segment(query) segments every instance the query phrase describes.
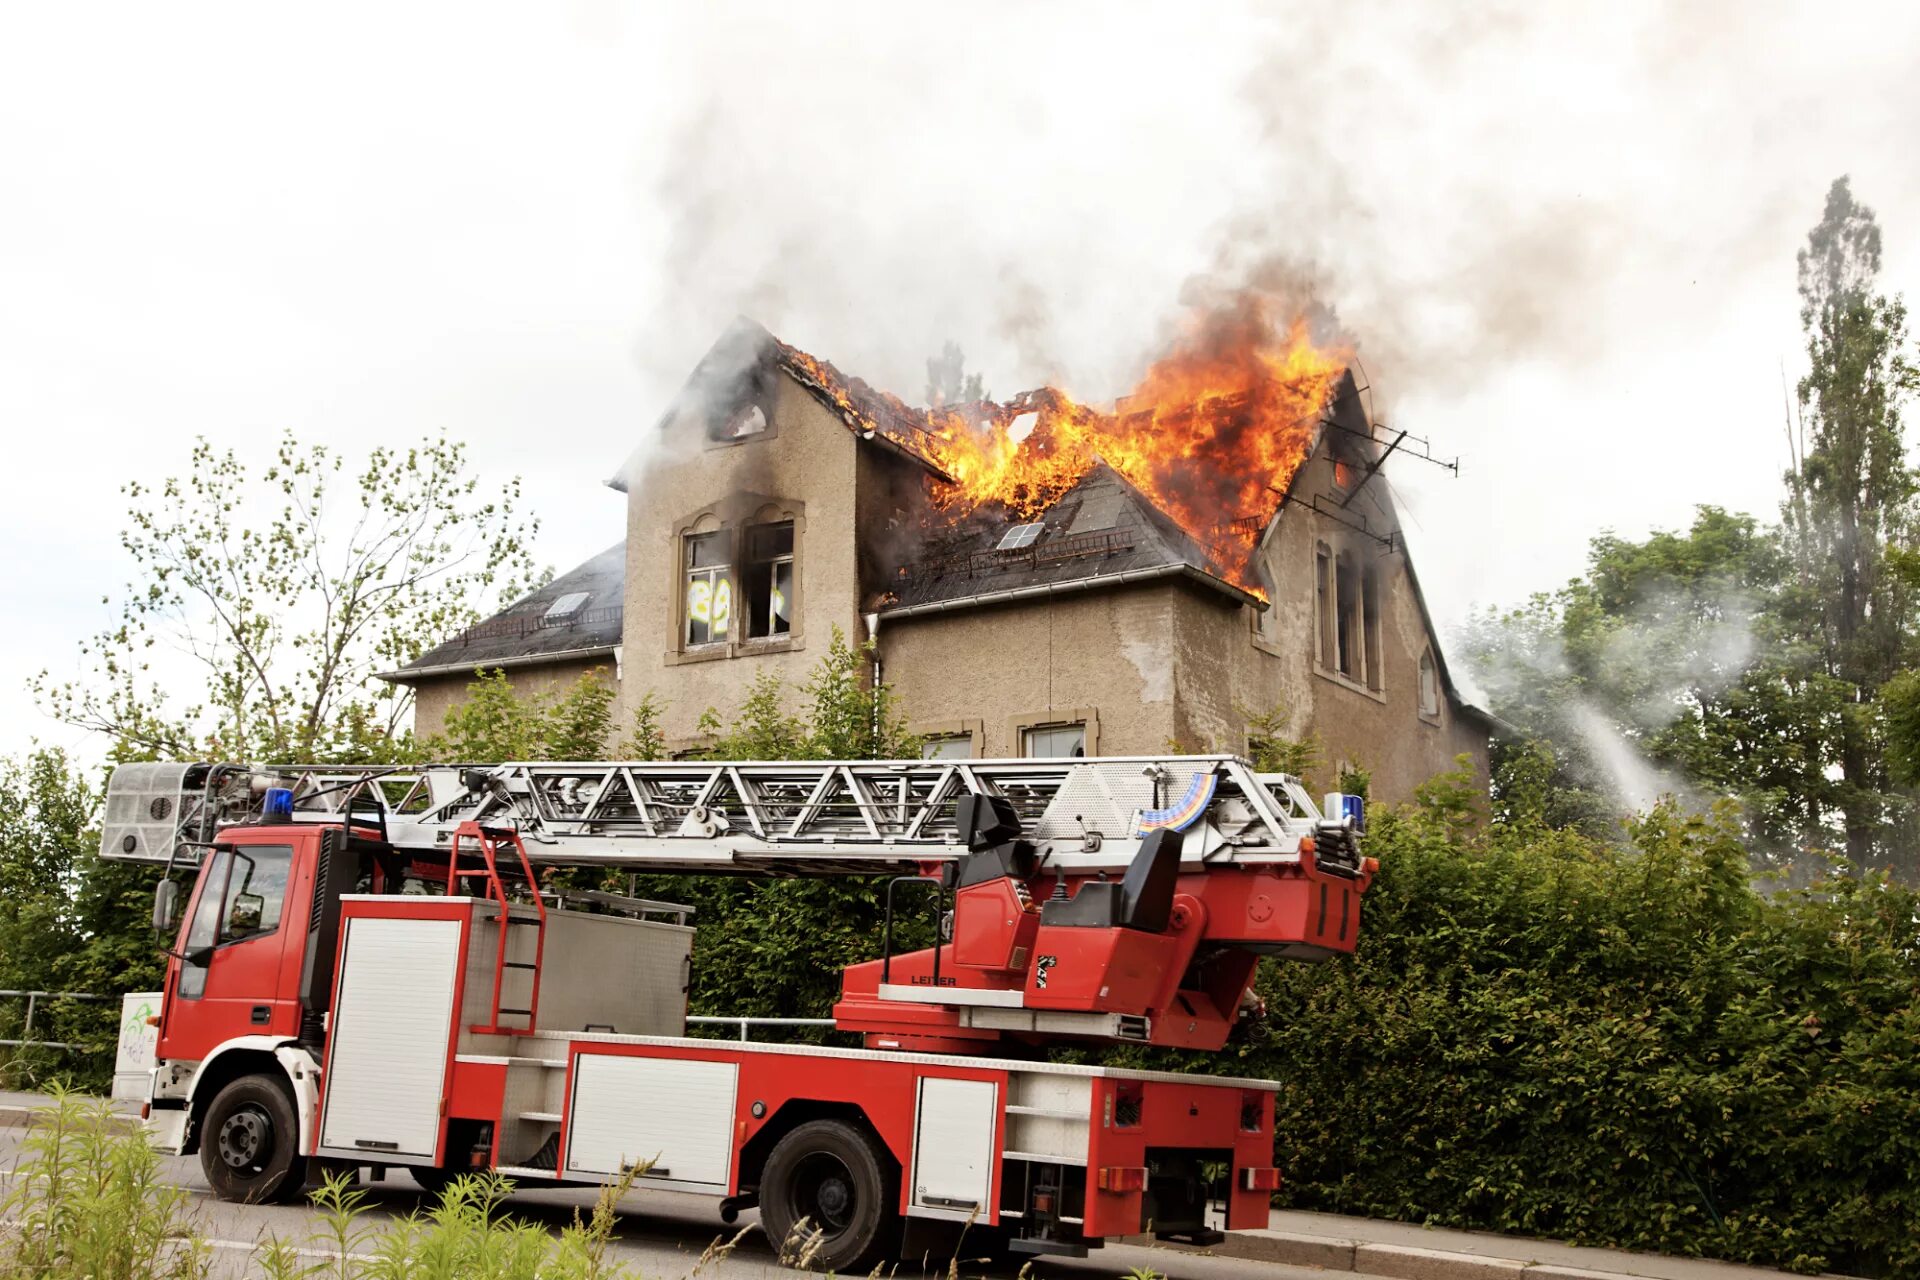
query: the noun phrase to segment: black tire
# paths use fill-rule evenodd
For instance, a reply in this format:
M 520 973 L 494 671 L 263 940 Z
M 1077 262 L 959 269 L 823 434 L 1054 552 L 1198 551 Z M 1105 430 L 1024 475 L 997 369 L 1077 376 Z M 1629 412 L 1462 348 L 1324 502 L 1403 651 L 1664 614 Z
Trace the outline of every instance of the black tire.
M 763 1229 L 782 1262 L 815 1270 L 862 1274 L 896 1250 L 898 1230 L 898 1176 L 892 1159 L 870 1131 L 842 1120 L 814 1120 L 801 1125 L 779 1141 L 768 1156 L 758 1191 Z
M 201 1121 L 199 1145 L 202 1168 L 215 1194 L 224 1200 L 247 1204 L 296 1199 L 304 1188 L 307 1161 L 299 1152 L 299 1128 L 293 1098 L 284 1084 L 266 1075 L 249 1075 L 228 1083 L 213 1099 Z

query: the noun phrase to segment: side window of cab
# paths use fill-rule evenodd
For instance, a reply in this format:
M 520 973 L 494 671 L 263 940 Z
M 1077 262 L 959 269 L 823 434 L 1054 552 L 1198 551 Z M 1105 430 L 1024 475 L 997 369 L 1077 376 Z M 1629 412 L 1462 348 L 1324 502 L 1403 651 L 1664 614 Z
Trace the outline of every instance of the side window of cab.
M 185 956 L 179 983 L 180 996 L 198 999 L 205 991 L 208 962 L 220 947 L 277 932 L 281 922 L 292 861 L 292 848 L 285 846 L 248 845 L 218 847 L 207 867 L 203 885 L 185 941 Z

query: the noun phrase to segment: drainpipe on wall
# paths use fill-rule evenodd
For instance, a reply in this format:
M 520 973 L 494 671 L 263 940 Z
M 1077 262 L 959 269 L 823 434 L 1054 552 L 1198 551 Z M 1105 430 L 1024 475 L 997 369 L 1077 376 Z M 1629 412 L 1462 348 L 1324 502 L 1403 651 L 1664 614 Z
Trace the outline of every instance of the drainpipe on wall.
M 880 616 L 877 611 L 864 614 L 872 658 L 872 688 L 876 695 L 883 681 L 883 669 L 878 647 Z M 880 705 L 877 696 L 871 702 L 871 716 L 870 733 L 872 743 L 878 744 L 880 733 Z

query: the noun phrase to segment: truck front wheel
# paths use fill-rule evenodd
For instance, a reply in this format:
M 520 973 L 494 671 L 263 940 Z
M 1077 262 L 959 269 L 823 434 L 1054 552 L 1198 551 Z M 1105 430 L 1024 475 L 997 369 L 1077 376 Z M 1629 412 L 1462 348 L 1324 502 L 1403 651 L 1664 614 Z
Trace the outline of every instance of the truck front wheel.
M 861 1274 L 888 1254 L 897 1223 L 897 1184 L 892 1162 L 869 1131 L 844 1121 L 822 1119 L 802 1124 L 779 1141 L 767 1158 L 759 1190 L 763 1227 L 782 1262 L 811 1269 Z
M 299 1130 L 293 1102 L 285 1086 L 264 1075 L 251 1075 L 229 1082 L 214 1098 L 202 1119 L 199 1145 L 203 1172 L 216 1195 L 225 1200 L 250 1204 L 295 1198 L 303 1187 L 307 1162 L 299 1152 Z

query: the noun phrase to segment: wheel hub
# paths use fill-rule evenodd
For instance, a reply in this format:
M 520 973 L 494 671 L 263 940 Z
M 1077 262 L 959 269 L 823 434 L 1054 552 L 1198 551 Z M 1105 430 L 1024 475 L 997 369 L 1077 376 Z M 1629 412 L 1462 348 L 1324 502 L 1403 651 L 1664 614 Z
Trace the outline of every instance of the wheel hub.
M 837 1227 L 844 1225 L 853 1198 L 851 1188 L 845 1180 L 839 1177 L 829 1177 L 820 1184 L 817 1194 L 818 1206 L 822 1216 L 828 1224 Z
M 237 1111 L 228 1117 L 222 1125 L 218 1137 L 218 1147 L 221 1158 L 228 1167 L 237 1170 L 250 1168 L 260 1164 L 271 1150 L 273 1137 L 271 1121 L 264 1113 L 255 1108 L 249 1107 Z

